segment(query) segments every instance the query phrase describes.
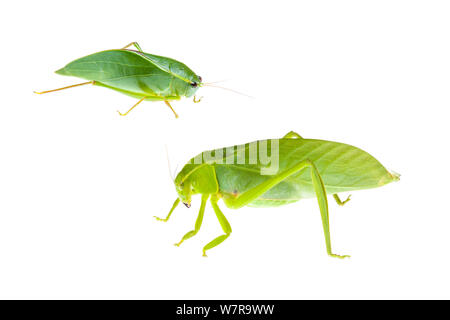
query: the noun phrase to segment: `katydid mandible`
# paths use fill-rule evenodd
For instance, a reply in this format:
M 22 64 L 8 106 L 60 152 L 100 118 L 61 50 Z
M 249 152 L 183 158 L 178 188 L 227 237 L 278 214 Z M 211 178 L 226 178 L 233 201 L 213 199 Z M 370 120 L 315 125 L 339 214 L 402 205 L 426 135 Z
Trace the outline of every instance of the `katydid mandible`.
M 350 200 L 341 201 L 337 193 L 379 187 L 400 179 L 399 175 L 388 171 L 379 161 L 363 150 L 346 144 L 328 141 L 302 138 L 299 134 L 291 131 L 280 139 L 263 140 L 248 144 L 207 151 L 191 159 L 178 174 L 174 182 L 178 196 L 166 218 L 156 218 L 161 221 L 168 221 L 172 213 L 181 201 L 190 208 L 192 195 L 201 194 L 200 211 L 193 230 L 184 235 L 177 245 L 197 234 L 201 227 L 207 201 L 209 200 L 223 230 L 224 234 L 219 236 L 204 246 L 202 255 L 206 256 L 206 252 L 221 243 L 230 236 L 232 229 L 218 205 L 220 198 L 229 209 L 238 209 L 245 206 L 264 207 L 275 207 L 295 202 L 302 199 L 315 197 L 318 201 L 324 233 L 327 254 L 332 257 L 344 258 L 349 256 L 333 254 L 331 244 L 327 195 L 332 195 L 339 205 L 343 205 Z M 261 158 L 261 149 L 267 148 L 273 160 L 277 156 L 277 170 L 271 174 L 263 173 L 269 163 L 258 158 L 256 162 L 251 153 L 255 150 L 255 144 L 259 150 L 257 155 Z
M 182 97 L 194 97 L 194 103 L 201 101 L 194 96 L 198 88 L 203 85 L 201 77 L 197 75 L 183 63 L 170 58 L 145 53 L 135 41 L 121 49 L 115 50 L 108 50 L 92 54 L 73 61 L 68 64 L 63 68 L 56 71 L 57 74 L 78 77 L 89 81 L 57 89 L 34 93 L 42 94 L 89 84 L 105 87 L 135 98 L 140 100 L 126 112 L 122 113 L 118 111 L 121 116 L 125 116 L 134 108 L 143 101 L 163 101 L 173 111 L 175 117 L 179 117 L 172 107 L 169 101 L 178 100 Z M 127 49 L 133 45 L 137 50 Z

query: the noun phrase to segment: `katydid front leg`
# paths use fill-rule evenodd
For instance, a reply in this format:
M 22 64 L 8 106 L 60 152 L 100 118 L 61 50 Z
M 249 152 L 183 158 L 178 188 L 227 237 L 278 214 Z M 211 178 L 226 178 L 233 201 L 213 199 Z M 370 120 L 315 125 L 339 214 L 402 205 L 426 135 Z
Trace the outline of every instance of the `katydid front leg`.
M 332 257 L 342 258 L 349 257 L 348 255 L 341 256 L 332 253 L 329 226 L 329 218 L 327 197 L 324 185 L 321 177 L 314 163 L 309 160 L 305 160 L 300 162 L 296 165 L 278 174 L 255 187 L 241 194 L 235 198 L 225 198 L 224 200 L 227 206 L 231 208 L 236 209 L 243 207 L 255 200 L 263 194 L 290 176 L 299 172 L 306 168 L 310 168 L 311 172 L 311 178 L 318 202 L 320 210 L 326 245 L 328 255 Z
M 210 201 L 213 208 L 217 217 L 222 228 L 225 233 L 224 235 L 219 236 L 207 244 L 203 249 L 203 256 L 207 258 L 206 251 L 213 248 L 221 243 L 230 236 L 232 230 L 230 225 L 226 218 L 218 206 L 217 201 L 218 203 L 218 199 L 217 195 L 212 195 L 211 199 Z
M 178 198 L 177 198 L 174 203 L 171 209 L 166 218 L 160 218 L 156 216 L 154 216 L 155 219 L 159 221 L 166 222 L 168 221 L 172 213 L 178 205 L 180 203 L 180 199 Z
M 198 216 L 196 221 L 194 230 L 187 232 L 179 242 L 175 244 L 175 246 L 179 246 L 182 244 L 181 243 L 197 234 L 202 224 L 205 209 L 206 203 L 209 197 L 209 195 L 208 194 L 204 194 L 203 196 L 202 194 L 201 204 Z
M 194 103 L 198 103 L 201 102 L 201 101 L 203 97 L 198 98 L 195 96 L 194 95 L 193 101 Z

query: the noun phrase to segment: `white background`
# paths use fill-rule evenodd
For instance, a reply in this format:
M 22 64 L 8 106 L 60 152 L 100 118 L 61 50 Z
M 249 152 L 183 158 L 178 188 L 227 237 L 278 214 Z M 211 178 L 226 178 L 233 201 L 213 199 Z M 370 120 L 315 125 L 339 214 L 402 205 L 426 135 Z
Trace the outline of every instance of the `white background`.
M 448 111 L 450 100 L 450 4 L 446 1 L 84 1 L 69 2 L 45 1 L 7 2 L 0 13 L 1 42 L 0 187 L 0 298 L 135 298 L 139 299 L 254 298 L 449 298 L 450 279 L 448 187 Z M 355 192 L 351 202 L 340 208 L 330 199 L 332 242 L 334 252 L 353 256 L 345 261 L 326 256 L 321 222 L 316 200 L 307 200 L 279 208 L 230 210 L 221 205 L 233 228 L 232 236 L 203 259 L 201 247 L 222 232 L 209 204 L 201 232 L 178 248 L 172 245 L 194 226 L 200 199 L 195 197 L 191 210 L 180 206 L 167 224 L 153 220 L 154 215 L 165 216 L 176 196 L 167 166 L 165 144 L 168 148 L 172 171 L 200 151 L 262 139 L 280 137 L 292 129 L 307 137 L 350 143 L 369 152 L 388 168 L 402 173 L 402 181 L 377 189 Z M 70 61 L 94 52 L 123 46 L 137 40 L 146 52 L 172 57 L 187 64 L 206 81 L 229 79 L 221 84 L 256 97 L 251 99 L 215 88 L 200 88 L 203 101 L 197 105 L 186 99 L 172 104 L 181 117 L 177 121 L 162 102 L 145 102 L 125 117 L 119 117 L 115 110 L 126 111 L 136 100 L 107 89 L 88 86 L 40 96 L 31 92 L 80 83 L 80 79 L 58 76 L 52 72 Z

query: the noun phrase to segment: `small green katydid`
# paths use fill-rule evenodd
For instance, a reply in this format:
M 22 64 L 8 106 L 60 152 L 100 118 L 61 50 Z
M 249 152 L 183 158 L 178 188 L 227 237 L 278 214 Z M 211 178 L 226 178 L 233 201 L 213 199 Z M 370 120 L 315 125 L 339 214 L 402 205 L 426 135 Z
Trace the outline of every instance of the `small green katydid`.
M 178 116 L 168 101 L 173 100 L 179 100 L 182 96 L 189 97 L 193 96 L 199 88 L 203 85 L 201 77 L 197 75 L 183 63 L 170 58 L 144 53 L 135 41 L 119 50 L 108 50 L 92 54 L 73 61 L 63 68 L 56 71 L 56 74 L 79 77 L 90 81 L 48 91 L 35 92 L 39 94 L 47 93 L 89 84 L 106 87 L 140 100 L 125 113 L 118 113 L 124 117 L 142 101 L 163 101 L 172 110 L 176 118 Z M 133 45 L 137 50 L 126 49 Z M 194 97 L 195 104 L 201 100 Z
M 204 152 L 189 161 L 178 174 L 174 182 L 178 195 L 167 217 L 163 219 L 156 217 L 159 221 L 167 221 L 180 201 L 190 208 L 192 194 L 201 194 L 201 205 L 194 229 L 185 234 L 177 246 L 187 239 L 197 234 L 202 224 L 206 203 L 209 199 L 216 215 L 225 234 L 214 239 L 203 248 L 203 255 L 206 256 L 206 251 L 220 244 L 231 234 L 231 227 L 218 205 L 218 200 L 222 198 L 227 208 L 238 209 L 244 206 L 267 207 L 279 206 L 295 202 L 301 199 L 316 197 L 319 205 L 325 238 L 326 248 L 328 255 L 340 258 L 349 257 L 333 254 L 331 246 L 327 194 L 332 195 L 340 206 L 350 200 L 341 201 L 336 193 L 379 187 L 399 179 L 399 175 L 388 171 L 376 159 L 366 152 L 358 148 L 345 144 L 323 140 L 305 139 L 296 133 L 291 131 L 281 139 L 262 140 L 247 144 Z M 270 161 L 264 156 L 265 149 L 271 154 Z

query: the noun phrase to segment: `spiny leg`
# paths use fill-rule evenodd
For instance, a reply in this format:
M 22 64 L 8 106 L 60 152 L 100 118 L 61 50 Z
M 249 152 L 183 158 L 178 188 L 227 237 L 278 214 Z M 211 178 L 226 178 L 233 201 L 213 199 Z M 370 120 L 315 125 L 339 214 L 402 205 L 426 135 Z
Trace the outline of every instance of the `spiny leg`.
M 291 138 L 303 139 L 299 134 L 293 131 L 290 131 L 290 132 L 286 134 L 283 138 L 284 139 L 293 139 Z
M 157 219 L 155 220 L 166 222 L 168 221 L 172 213 L 178 205 L 180 201 L 180 200 L 178 197 L 173 204 L 173 205 L 171 209 L 166 218 L 160 218 L 156 216 L 153 217 Z
M 171 109 L 177 119 L 179 117 L 178 115 L 174 110 L 170 104 L 166 99 L 165 101 L 164 101 L 167 106 Z
M 194 230 L 187 232 L 179 242 L 175 244 L 175 246 L 179 246 L 182 244 L 181 243 L 197 234 L 202 224 L 205 208 L 207 200 L 209 196 L 210 195 L 202 195 L 201 204 L 198 216 L 196 221 Z
M 224 235 L 219 236 L 207 244 L 203 249 L 203 256 L 207 258 L 206 251 L 210 249 L 211 249 L 216 246 L 223 242 L 223 241 L 229 237 L 232 231 L 231 227 L 229 223 L 217 204 L 219 198 L 215 195 L 213 195 L 210 201 L 213 208 L 217 217 L 222 228 L 225 233 Z
M 34 92 L 34 93 L 39 94 L 43 94 L 53 92 L 59 91 L 63 90 L 80 86 L 89 84 L 93 84 L 96 82 L 94 81 L 88 81 L 90 82 L 86 82 L 77 84 L 64 87 L 56 89 L 44 91 L 39 92 L 35 91 Z
M 121 49 L 123 50 L 129 48 L 130 46 L 134 46 L 139 52 L 143 52 L 141 48 L 137 42 L 132 42 L 130 43 Z
M 318 202 L 320 210 L 324 233 L 327 252 L 329 256 L 340 258 L 350 257 L 345 255 L 343 256 L 337 255 L 332 253 L 330 236 L 328 207 L 327 196 L 323 182 L 319 173 L 313 162 L 305 160 L 300 162 L 296 165 L 284 171 L 265 181 L 259 185 L 241 194 L 235 198 L 226 198 L 224 199 L 228 207 L 235 209 L 242 207 L 250 203 L 288 177 L 299 172 L 304 169 L 309 167 L 311 170 L 311 178 Z
M 145 97 L 142 98 L 133 106 L 125 113 L 123 115 L 120 111 L 116 111 L 118 112 L 120 116 L 125 116 L 133 109 L 143 101 L 147 98 Z
M 329 212 L 328 207 L 327 196 L 323 181 L 315 165 L 311 162 L 310 167 L 311 165 L 311 175 L 319 206 L 321 213 L 323 228 L 325 236 L 327 250 L 328 256 L 344 259 L 342 258 L 351 257 L 348 255 L 337 255 L 332 253 L 331 246 L 330 232 L 329 223 Z
M 349 195 L 345 201 L 342 201 L 337 194 L 333 194 L 333 196 L 336 202 L 339 206 L 342 206 L 349 201 L 350 201 L 351 197 L 351 195 Z

